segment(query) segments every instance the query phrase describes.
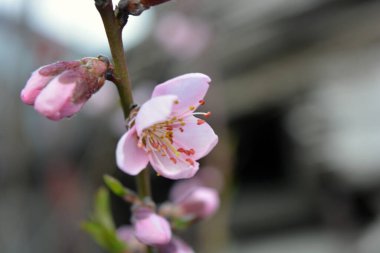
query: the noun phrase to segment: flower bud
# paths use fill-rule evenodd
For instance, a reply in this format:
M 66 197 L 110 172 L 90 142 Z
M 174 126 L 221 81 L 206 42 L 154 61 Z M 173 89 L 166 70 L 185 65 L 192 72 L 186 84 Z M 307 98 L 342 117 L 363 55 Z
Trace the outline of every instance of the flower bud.
M 25 87 L 21 92 L 21 99 L 25 104 L 33 105 L 36 110 L 43 115 L 52 120 L 59 120 L 65 117 L 70 117 L 79 111 L 87 100 L 97 91 L 101 88 L 105 81 L 105 74 L 109 64 L 104 58 L 92 58 L 88 57 L 75 61 L 62 61 L 44 66 L 33 72 Z
M 215 213 L 219 206 L 219 197 L 218 193 L 215 189 L 207 187 L 201 186 L 197 186 L 193 185 L 188 188 L 180 187 L 175 187 L 176 190 L 174 202 L 179 208 L 182 215 L 187 215 L 192 216 L 196 219 L 203 219 L 209 217 Z M 185 181 L 181 183 L 186 183 Z
M 149 245 L 160 245 L 167 244 L 170 240 L 172 235 L 170 225 L 168 221 L 164 218 L 160 216 L 155 213 L 150 208 L 144 207 L 137 207 L 133 212 L 132 221 L 134 225 L 135 233 L 136 238 L 142 243 Z
M 173 237 L 171 241 L 168 244 L 157 247 L 158 251 L 158 253 L 194 253 L 194 251 L 183 241 L 177 237 Z
M 135 253 L 145 253 L 146 251 L 146 246 L 138 241 L 135 236 L 133 227 L 129 226 L 123 226 L 117 229 L 117 234 L 118 238 L 126 244 L 128 248 L 128 252 Z

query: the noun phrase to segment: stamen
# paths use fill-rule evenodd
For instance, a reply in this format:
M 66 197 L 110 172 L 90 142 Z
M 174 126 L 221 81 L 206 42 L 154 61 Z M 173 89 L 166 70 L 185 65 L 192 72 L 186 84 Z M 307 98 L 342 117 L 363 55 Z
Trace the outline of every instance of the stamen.
M 160 148 L 159 144 L 156 142 L 152 140 L 150 142 L 153 147 L 153 148 L 158 149 Z
M 205 100 L 199 100 L 199 104 L 202 105 L 206 104 L 205 103 Z
M 184 161 L 188 162 L 191 166 L 194 166 L 194 161 L 192 159 L 188 158 Z
M 201 125 L 205 123 L 205 121 L 201 119 L 198 119 L 197 121 L 197 125 Z
M 205 117 L 205 118 L 209 118 L 211 116 L 211 112 L 206 112 L 208 113 L 202 112 L 194 112 L 193 115 L 201 115 Z
M 195 110 L 195 106 L 190 106 L 189 109 L 190 110 L 192 111 Z
M 177 162 L 177 161 L 174 157 L 170 157 L 170 159 L 175 165 Z

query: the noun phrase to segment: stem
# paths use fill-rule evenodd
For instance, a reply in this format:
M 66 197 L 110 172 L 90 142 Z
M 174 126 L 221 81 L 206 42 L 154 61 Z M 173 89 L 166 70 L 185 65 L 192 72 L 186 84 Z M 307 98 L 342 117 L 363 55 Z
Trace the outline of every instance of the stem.
M 128 118 L 130 112 L 130 108 L 133 103 L 133 99 L 126 61 L 122 39 L 122 27 L 117 18 L 115 17 L 113 7 L 112 0 L 108 0 L 103 4 L 96 5 L 96 6 L 101 16 L 105 29 L 113 60 L 115 84 L 116 84 L 120 98 L 123 111 L 125 119 Z
M 150 177 L 150 171 L 147 169 L 143 169 L 145 170 L 141 171 L 136 180 L 137 184 L 138 192 L 140 198 L 143 199 L 151 196 Z
M 112 0 L 107 0 L 105 1 L 99 1 L 102 3 L 96 5 L 103 21 L 113 60 L 114 66 L 114 73 L 115 83 L 117 87 L 125 119 L 129 117 L 131 106 L 133 103 L 133 99 L 126 61 L 122 39 L 122 34 L 123 24 L 115 17 Z M 136 182 L 138 190 L 138 194 L 141 199 L 150 198 L 151 194 L 150 185 L 150 177 L 148 169 L 144 169 L 138 176 L 137 174 Z

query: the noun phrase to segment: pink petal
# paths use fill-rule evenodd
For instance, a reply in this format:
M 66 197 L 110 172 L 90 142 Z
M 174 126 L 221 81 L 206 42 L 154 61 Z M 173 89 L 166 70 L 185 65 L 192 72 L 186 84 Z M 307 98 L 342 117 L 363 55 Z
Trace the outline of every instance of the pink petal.
M 133 222 L 135 231 L 135 235 L 138 240 L 143 243 L 149 245 L 158 245 L 167 244 L 171 239 L 172 234 L 169 222 L 164 218 L 158 215 L 148 208 L 141 207 L 134 211 L 133 216 Z
M 189 178 L 193 177 L 199 168 L 199 163 L 195 161 L 191 164 L 181 157 L 172 157 L 177 160 L 174 162 L 167 156 L 161 156 L 161 154 L 152 151 L 149 155 L 149 159 L 154 170 L 161 176 L 171 179 L 182 179 Z
M 137 146 L 138 142 L 138 138 L 135 127 L 134 127 L 128 131 L 122 136 L 117 145 L 116 152 L 116 159 L 118 167 L 123 171 L 128 174 L 132 175 L 136 175 L 144 169 L 147 165 L 149 161 L 148 157 L 145 151 Z
M 59 120 L 65 117 L 71 116 L 75 113 L 80 110 L 84 103 L 76 104 L 72 104 L 72 99 L 73 93 L 75 89 L 75 82 L 71 83 L 66 83 L 64 84 L 59 81 L 59 76 L 57 76 L 42 90 L 36 99 L 34 105 L 36 110 L 48 118 L 52 120 Z
M 172 112 L 174 102 L 177 100 L 177 97 L 172 95 L 165 96 L 161 96 L 153 98 L 149 100 L 142 105 L 136 117 L 135 122 L 136 127 L 138 135 L 140 136 L 143 130 L 150 127 L 155 124 L 161 122 L 168 120 Z
M 146 252 L 146 246 L 139 242 L 135 236 L 135 232 L 133 227 L 131 226 L 126 225 L 117 229 L 117 235 L 120 240 L 124 242 L 125 242 L 128 247 L 129 250 L 134 253 L 142 253 Z
M 214 189 L 207 187 L 197 187 L 192 189 L 191 193 L 185 193 L 188 195 L 184 195 L 182 201 L 180 198 L 180 202 L 177 202 L 181 207 L 184 213 L 184 214 L 191 215 L 199 219 L 206 218 L 214 214 L 219 206 L 219 197 L 218 192 Z
M 116 232 L 119 239 L 128 243 L 133 240 L 135 239 L 134 232 L 134 230 L 132 226 L 124 225 L 126 226 L 119 227 Z
M 40 74 L 39 72 L 41 68 L 32 73 L 31 77 L 30 77 L 20 95 L 22 101 L 27 104 L 32 105 L 33 105 L 37 97 L 40 93 L 41 91 L 49 82 L 51 80 L 55 77 L 53 76 L 45 76 Z
M 195 153 L 192 157 L 195 161 L 205 156 L 214 148 L 218 141 L 218 136 L 214 132 L 212 128 L 205 122 L 199 125 L 198 124 L 198 118 L 192 116 L 188 116 L 190 117 L 186 117 L 184 121 L 186 125 L 182 127 L 183 131 L 181 131 L 176 127 L 174 135 L 174 143 L 179 147 L 186 149 L 194 149 Z
M 206 75 L 199 73 L 192 73 L 180 76 L 167 81 L 166 82 L 156 86 L 153 92 L 152 97 L 154 97 L 172 94 L 177 96 L 179 103 L 175 105 L 173 110 L 180 113 L 184 112 L 189 111 L 189 107 L 193 106 L 195 110 L 200 105 L 200 101 L 203 100 L 208 89 L 211 79 Z
M 186 180 L 178 181 L 174 184 L 170 190 L 169 197 L 171 201 L 171 202 L 178 203 L 180 202 L 186 197 L 195 189 L 198 187 L 202 186 L 202 182 L 197 178 L 199 174 L 197 174 L 197 176 L 193 178 Z M 200 172 L 204 171 L 202 169 Z
M 177 237 L 175 237 L 173 236 L 172 240 L 167 244 L 158 247 L 158 253 L 194 253 L 194 251 L 182 240 Z

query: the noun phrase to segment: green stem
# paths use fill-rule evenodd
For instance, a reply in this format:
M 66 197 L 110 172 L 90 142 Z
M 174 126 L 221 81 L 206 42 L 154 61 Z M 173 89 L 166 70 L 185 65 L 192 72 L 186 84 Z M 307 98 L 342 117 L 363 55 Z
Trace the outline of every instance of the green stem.
M 141 171 L 137 178 L 136 183 L 137 181 L 138 193 L 140 198 L 143 199 L 151 196 L 150 177 L 150 171 L 147 169 L 143 169 L 145 170 Z
M 113 74 L 121 102 L 125 120 L 129 117 L 131 106 L 133 103 L 133 99 L 126 61 L 122 39 L 122 34 L 123 24 L 115 17 L 112 0 L 99 0 L 96 6 L 101 16 L 105 29 L 113 60 L 114 72 Z M 151 195 L 149 170 L 145 169 L 136 177 L 136 182 L 138 190 L 138 194 L 141 199 L 150 198 Z M 152 253 L 153 249 L 148 246 L 148 253 Z
M 115 85 L 116 84 L 120 98 L 121 103 L 125 118 L 128 118 L 130 111 L 131 106 L 133 103 L 133 99 L 126 61 L 122 39 L 122 30 L 123 28 L 119 21 L 115 16 L 114 13 L 112 0 L 107 0 L 104 4 L 96 5 L 97 8 L 101 16 L 105 29 L 113 60 Z
M 114 76 L 124 114 L 125 119 L 128 118 L 133 100 L 132 92 L 128 72 L 122 39 L 122 32 L 123 26 L 115 16 L 113 8 L 112 0 L 108 0 L 101 4 L 95 4 L 100 14 L 103 21 L 109 44 L 113 60 L 114 70 Z M 149 172 L 145 168 L 137 177 L 138 195 L 142 198 L 150 197 L 150 187 Z

